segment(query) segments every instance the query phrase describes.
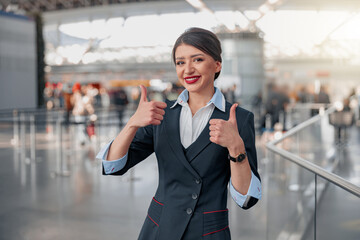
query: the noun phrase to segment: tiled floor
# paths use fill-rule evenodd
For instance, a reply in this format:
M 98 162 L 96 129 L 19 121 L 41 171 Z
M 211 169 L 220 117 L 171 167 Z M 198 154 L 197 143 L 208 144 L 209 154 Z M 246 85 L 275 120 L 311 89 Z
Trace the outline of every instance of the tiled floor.
M 100 147 L 100 143 L 104 143 L 116 135 L 118 128 L 114 125 L 108 128 L 103 127 L 97 134 L 97 139 L 87 140 L 85 145 L 81 145 L 76 129 L 72 129 L 63 135 L 62 144 L 63 151 L 59 152 L 57 137 L 54 126 L 37 126 L 36 143 L 36 159 L 30 159 L 30 135 L 26 134 L 27 144 L 26 148 L 16 147 L 10 142 L 13 137 L 12 125 L 7 124 L 0 124 L 0 147 L 0 240 L 68 240 L 79 239 L 90 240 L 94 239 L 121 240 L 129 240 L 136 239 L 146 215 L 146 211 L 157 186 L 157 166 L 155 157 L 152 155 L 123 177 L 101 175 L 101 162 L 95 159 L 95 155 Z M 263 199 L 253 208 L 246 211 L 241 209 L 229 198 L 230 227 L 233 240 L 266 239 L 267 231 L 267 221 L 276 221 L 276 219 L 267 219 L 267 173 L 266 168 L 270 160 L 265 157 L 265 149 L 263 143 L 259 139 L 258 144 L 259 170 L 263 180 Z M 358 158 L 359 149 L 355 147 L 350 147 L 346 157 L 352 164 L 347 170 L 348 177 L 358 182 L 360 162 Z M 351 222 L 344 226 L 351 228 L 359 226 L 359 222 Z M 341 204 L 335 192 L 335 196 L 331 196 L 333 204 Z M 319 221 L 318 225 L 322 227 L 322 220 L 324 215 L 319 214 Z M 358 147 L 360 139 L 353 135 Z M 335 239 L 333 238 L 318 238 L 322 239 Z

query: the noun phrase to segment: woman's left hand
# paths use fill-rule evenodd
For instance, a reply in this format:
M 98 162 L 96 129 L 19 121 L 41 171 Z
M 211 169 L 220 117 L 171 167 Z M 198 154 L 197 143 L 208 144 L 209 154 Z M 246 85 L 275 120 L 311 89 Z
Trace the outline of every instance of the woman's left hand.
M 239 153 L 238 151 L 242 152 L 242 150 L 245 151 L 244 143 L 238 132 L 236 117 L 236 108 L 239 104 L 233 104 L 230 110 L 229 118 L 227 121 L 222 119 L 212 119 L 209 121 L 210 125 L 210 141 L 217 144 L 222 146 L 228 148 L 230 156 L 233 156 Z

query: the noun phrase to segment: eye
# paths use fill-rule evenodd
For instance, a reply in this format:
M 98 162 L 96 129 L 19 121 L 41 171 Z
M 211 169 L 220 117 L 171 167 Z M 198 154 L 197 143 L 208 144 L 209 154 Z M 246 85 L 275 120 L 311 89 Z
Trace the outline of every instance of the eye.
M 201 58 L 196 58 L 195 57 L 194 62 L 202 62 L 204 60 Z
M 177 61 L 176 64 L 177 65 L 179 66 L 184 64 L 184 62 L 182 61 Z

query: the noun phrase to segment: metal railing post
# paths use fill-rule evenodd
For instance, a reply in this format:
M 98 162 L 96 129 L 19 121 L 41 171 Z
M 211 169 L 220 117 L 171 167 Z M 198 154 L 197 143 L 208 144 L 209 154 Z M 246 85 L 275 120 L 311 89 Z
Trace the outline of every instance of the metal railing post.
M 314 210 L 314 217 L 313 215 L 314 219 L 314 240 L 316 240 L 317 224 L 317 174 L 315 174 L 315 194 L 314 192 L 315 197 L 315 201 L 314 205 L 315 203 Z
M 30 117 L 30 159 L 34 161 L 35 161 L 36 155 L 36 132 L 35 121 L 35 117 L 33 113 Z
M 62 145 L 61 140 L 62 142 L 61 129 L 61 119 L 57 119 L 56 124 L 56 169 L 55 173 L 58 175 L 60 175 L 62 170 L 62 151 L 61 147 Z
M 64 120 L 59 116 L 57 120 L 56 121 L 56 165 L 56 175 L 63 176 L 69 176 L 70 174 L 68 170 L 66 168 L 66 163 L 64 160 L 64 156 L 66 156 L 67 155 L 63 153 L 64 149 L 63 148 L 63 126 Z
M 19 147 L 19 119 L 18 112 L 15 108 L 15 110 L 13 110 L 13 138 L 11 143 L 16 147 Z
M 21 159 L 24 160 L 25 160 L 26 156 L 26 130 L 25 119 L 26 121 L 25 115 L 26 114 L 22 113 L 20 115 L 20 139 L 19 144 L 20 142 Z

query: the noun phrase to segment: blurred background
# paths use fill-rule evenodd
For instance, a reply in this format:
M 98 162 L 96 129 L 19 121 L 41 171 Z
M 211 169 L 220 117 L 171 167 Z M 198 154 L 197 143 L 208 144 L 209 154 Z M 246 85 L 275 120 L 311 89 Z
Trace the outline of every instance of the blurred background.
M 263 198 L 253 209 L 246 211 L 240 209 L 229 198 L 230 228 L 234 239 L 360 239 L 360 159 L 360 113 L 360 0 L 164 0 L 0 0 L 0 153 L 2 165 L 0 169 L 0 239 L 136 239 L 158 180 L 156 157 L 152 155 L 125 177 L 101 177 L 101 161 L 94 157 L 103 145 L 115 137 L 136 109 L 140 93 L 138 86 L 142 84 L 148 87 L 149 98 L 156 101 L 174 100 L 183 89 L 178 81 L 171 57 L 171 50 L 176 38 L 188 28 L 199 27 L 213 31 L 221 40 L 223 51 L 223 69 L 215 85 L 222 91 L 229 102 L 236 102 L 255 114 L 259 169 L 263 185 Z

